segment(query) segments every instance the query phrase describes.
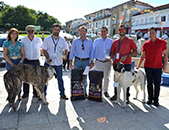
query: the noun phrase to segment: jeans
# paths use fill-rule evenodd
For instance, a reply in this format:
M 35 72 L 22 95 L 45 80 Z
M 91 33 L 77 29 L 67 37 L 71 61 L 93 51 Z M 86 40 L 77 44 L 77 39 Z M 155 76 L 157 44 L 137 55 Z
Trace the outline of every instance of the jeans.
M 124 67 L 125 67 L 125 71 L 131 71 L 131 65 L 129 64 L 125 64 Z M 130 87 L 128 87 L 127 90 L 127 97 L 131 96 L 130 95 L 129 91 L 130 89 Z M 114 94 L 117 95 L 117 89 L 118 88 L 114 87 Z
M 85 70 L 85 67 L 90 65 L 90 61 L 88 60 L 82 60 L 75 58 L 74 63 L 74 69 L 78 69 Z M 84 91 L 86 95 L 87 93 L 86 89 L 87 87 L 87 75 L 83 75 L 83 79 Z
M 65 90 L 63 81 L 62 76 L 62 65 L 58 66 L 52 66 L 55 70 L 57 75 L 58 85 L 60 93 L 60 95 L 64 95 L 65 94 Z M 45 85 L 44 88 L 44 93 L 46 97 L 47 94 L 47 85 Z M 45 62 L 44 66 L 49 66 L 49 64 Z
M 19 59 L 9 59 L 16 65 L 20 62 L 21 58 L 17 58 Z M 11 66 L 6 60 L 6 70 L 8 70 L 12 67 Z M 22 94 L 21 93 L 21 89 L 19 93 L 18 95 Z
M 148 98 L 150 101 L 154 100 L 154 102 L 158 102 L 158 99 L 160 91 L 161 78 L 162 70 L 161 68 L 151 68 L 145 67 L 145 69 L 147 80 L 147 86 L 148 94 Z M 153 89 L 153 82 L 154 84 L 154 92 Z
M 39 66 L 40 65 L 40 61 L 38 60 L 27 60 L 25 57 L 24 64 L 38 65 Z M 28 95 L 29 93 L 29 84 L 25 83 L 23 83 L 23 89 L 24 95 Z M 33 88 L 33 94 L 36 95 L 37 95 L 37 93 L 34 87 Z

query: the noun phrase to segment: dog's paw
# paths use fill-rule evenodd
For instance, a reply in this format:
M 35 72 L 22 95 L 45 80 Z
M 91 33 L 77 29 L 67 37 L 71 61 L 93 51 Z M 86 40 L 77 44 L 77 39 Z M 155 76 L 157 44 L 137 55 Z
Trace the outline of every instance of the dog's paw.
M 45 105 L 48 105 L 49 103 L 47 101 L 42 103 Z
M 125 108 L 126 106 L 126 104 L 124 104 L 123 103 L 122 108 Z
M 136 100 L 138 98 L 136 97 L 132 99 Z
M 114 100 L 116 101 L 113 101 L 113 103 L 118 103 L 118 100 Z

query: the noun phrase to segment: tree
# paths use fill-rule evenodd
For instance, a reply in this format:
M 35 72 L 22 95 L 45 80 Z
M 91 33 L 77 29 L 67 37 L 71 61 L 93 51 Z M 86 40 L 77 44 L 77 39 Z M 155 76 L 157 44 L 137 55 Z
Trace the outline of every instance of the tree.
M 0 1 L 0 13 L 5 7 L 9 7 L 10 6 L 6 4 L 2 1 Z

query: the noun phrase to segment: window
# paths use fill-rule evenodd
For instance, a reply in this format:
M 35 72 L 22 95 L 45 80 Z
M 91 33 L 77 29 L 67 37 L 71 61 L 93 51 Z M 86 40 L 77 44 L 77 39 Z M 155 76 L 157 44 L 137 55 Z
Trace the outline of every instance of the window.
M 159 18 L 160 17 L 156 16 L 155 21 L 155 23 L 158 23 L 159 22 Z
M 91 28 L 91 23 L 90 25 L 90 30 Z
M 103 26 L 105 26 L 105 21 L 103 19 Z
M 145 24 L 148 24 L 148 18 L 145 19 Z
M 166 21 L 166 16 L 161 16 L 161 20 L 162 22 Z
M 98 22 L 96 22 L 96 29 L 98 26 Z
M 107 21 L 107 27 L 109 25 L 108 21 L 109 23 L 109 19 L 105 20 Z
M 153 17 L 150 18 L 150 23 L 153 23 L 154 19 L 153 21 Z
M 141 19 L 141 23 L 143 26 L 144 20 L 144 19 Z
M 91 19 L 91 17 L 88 18 Z
M 136 25 L 139 25 L 139 20 L 137 20 L 136 23 Z

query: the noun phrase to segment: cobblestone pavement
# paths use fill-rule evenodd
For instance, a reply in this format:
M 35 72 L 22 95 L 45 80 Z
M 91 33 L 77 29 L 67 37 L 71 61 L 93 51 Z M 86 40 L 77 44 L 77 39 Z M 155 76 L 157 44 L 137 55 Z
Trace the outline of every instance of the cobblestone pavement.
M 160 106 L 156 107 L 152 105 L 143 104 L 141 101 L 143 96 L 143 92 L 139 92 L 138 100 L 134 100 L 135 92 L 133 85 L 130 90 L 131 95 L 130 98 L 130 104 L 128 104 L 126 108 L 122 108 L 120 104 L 114 104 L 110 99 L 103 96 L 103 102 L 91 101 L 87 99 L 85 100 L 73 101 L 60 99 L 59 92 L 57 84 L 57 80 L 53 78 L 49 83 L 47 94 L 47 99 L 50 105 L 43 105 L 42 102 L 32 96 L 32 85 L 30 91 L 29 98 L 23 99 L 20 102 L 16 100 L 17 112 L 11 110 L 6 100 L 7 94 L 3 82 L 3 75 L 6 71 L 5 68 L 0 68 L 0 126 L 0 130 L 59 130 L 165 130 L 169 129 L 169 86 L 161 86 L 160 98 L 159 99 Z M 63 72 L 63 76 L 66 95 L 70 97 L 70 70 L 66 72 Z M 114 92 L 113 83 L 113 71 L 111 71 L 109 89 L 108 93 L 112 96 Z M 147 100 L 147 94 L 146 97 Z

